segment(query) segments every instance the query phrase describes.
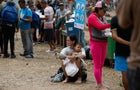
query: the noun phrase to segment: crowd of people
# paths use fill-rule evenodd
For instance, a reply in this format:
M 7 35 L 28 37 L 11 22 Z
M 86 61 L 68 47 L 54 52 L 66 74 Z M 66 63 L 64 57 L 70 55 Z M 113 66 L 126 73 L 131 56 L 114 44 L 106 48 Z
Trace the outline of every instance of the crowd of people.
M 3 55 L 3 58 L 9 58 L 7 57 L 11 56 L 11 58 L 16 58 L 16 56 L 14 52 L 15 47 L 14 43 L 15 41 L 14 40 L 15 32 L 17 32 L 20 30 L 23 47 L 24 50 L 23 53 L 20 53 L 21 56 L 25 56 L 27 58 L 31 58 L 35 57 L 33 55 L 34 52 L 33 47 L 37 42 L 40 43 L 47 41 L 48 45 L 49 43 L 50 49 L 45 51 L 47 52 L 51 52 L 55 51 L 56 47 L 59 43 L 60 34 L 60 30 L 62 30 L 67 19 L 69 14 L 70 14 L 70 10 L 62 1 L 58 0 L 54 0 L 53 2 L 44 0 L 36 0 L 34 3 L 32 0 L 28 0 L 27 2 L 24 0 L 19 0 L 18 5 L 11 0 L 0 0 L 0 6 L 1 4 L 0 10 L 4 12 L 4 11 L 7 12 L 6 10 L 3 10 L 9 6 L 8 3 L 11 4 L 13 4 L 12 7 L 16 11 L 14 15 L 12 12 L 10 12 L 13 16 L 19 18 L 15 21 L 17 22 L 8 23 L 4 23 L 7 21 L 3 21 L 4 19 L 4 18 L 1 14 L 0 37 L 0 44 L 1 48 L 0 51 L 0 55 L 4 54 Z M 9 55 L 8 50 L 8 42 L 10 39 L 10 46 L 11 52 Z M 10 15 L 7 20 L 9 22 L 8 20 L 12 20 L 13 19 Z M 37 34 L 38 32 L 38 36 Z
M 133 9 L 127 10 L 129 8 L 135 8 L 131 6 L 132 0 L 128 0 L 130 5 L 122 6 L 127 0 L 121 1 L 116 15 L 111 19 L 111 23 L 108 23 L 105 16 L 108 9 L 106 3 L 100 0 L 95 3 L 91 0 L 89 0 L 87 4 L 87 10 L 86 14 L 87 18 L 87 22 L 89 33 L 90 41 L 89 39 L 90 45 L 90 50 L 92 55 L 93 63 L 93 72 L 96 80 L 97 86 L 97 90 L 110 90 L 107 86 L 103 84 L 102 75 L 102 71 L 106 57 L 108 45 L 108 36 L 104 35 L 104 30 L 110 28 L 112 33 L 112 38 L 116 41 L 115 52 L 115 70 L 122 72 L 122 80 L 125 90 L 140 90 L 139 83 L 140 79 L 138 75 L 140 74 L 139 61 L 139 41 L 138 28 L 139 30 L 138 21 L 136 18 L 139 14 L 139 11 L 137 10 L 135 15 Z M 27 2 L 24 0 L 19 0 L 18 2 L 20 9 L 18 7 L 13 1 L 0 0 L 0 9 L 1 13 L 0 22 L 0 55 L 3 54 L 3 58 L 8 58 L 9 56 L 12 58 L 16 58 L 15 51 L 14 37 L 16 32 L 20 31 L 23 48 L 23 53 L 20 53 L 20 56 L 27 58 L 34 58 L 34 53 L 33 46 L 37 41 L 41 43 L 42 42 L 47 41 L 50 49 L 45 52 L 49 52 L 47 53 L 54 52 L 57 48 L 57 44 L 59 44 L 61 31 L 64 27 L 64 25 L 69 16 L 72 12 L 71 7 L 70 9 L 66 3 L 66 5 L 60 0 L 49 1 L 43 0 L 36 0 L 35 3 L 30 0 Z M 65 76 L 64 83 L 69 82 L 69 78 L 75 76 L 76 74 L 78 75 L 76 83 L 82 83 L 82 71 L 81 67 L 83 66 L 83 62 L 86 56 L 85 51 L 81 44 L 80 45 L 77 38 L 75 34 L 70 34 L 72 35 L 67 36 L 66 41 L 67 47 L 63 48 L 60 53 L 60 56 L 62 60 L 62 68 Z M 77 69 L 76 73 L 72 74 L 68 74 L 67 68 L 69 63 L 76 65 Z M 8 42 L 10 39 L 10 46 L 11 54 L 8 53 Z M 11 8 L 12 12 L 5 10 Z M 6 18 L 4 18 L 8 15 L 14 15 Z M 126 18 L 125 12 L 129 14 Z M 39 35 L 35 34 L 38 30 Z M 70 3 L 73 1 L 69 0 L 68 2 Z M 140 1 L 137 0 L 136 3 Z M 132 38 L 130 37 L 132 33 Z M 128 58 L 128 63 L 127 61 Z M 128 78 L 127 76 L 128 73 Z

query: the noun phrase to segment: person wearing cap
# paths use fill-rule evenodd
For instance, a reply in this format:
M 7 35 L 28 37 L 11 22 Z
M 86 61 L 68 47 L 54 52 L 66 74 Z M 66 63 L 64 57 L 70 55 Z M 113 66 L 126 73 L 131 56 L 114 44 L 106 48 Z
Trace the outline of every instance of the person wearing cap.
M 57 11 L 60 7 L 59 6 L 60 0 L 54 0 L 52 4 L 55 10 Z
M 94 71 L 93 69 L 94 74 L 97 84 L 97 89 L 100 90 L 108 90 L 108 88 L 107 87 L 103 85 L 102 76 L 102 69 L 104 65 L 105 60 L 107 51 L 107 46 L 108 44 L 107 37 L 103 35 L 103 31 L 108 28 L 110 28 L 110 24 L 105 20 L 104 16 L 106 13 L 107 8 L 104 2 L 100 1 L 98 1 L 95 5 L 95 11 L 93 13 L 92 12 L 88 18 L 88 26 L 90 37 L 90 49 L 92 54 L 94 66 L 93 64 Z
M 56 26 L 55 24 L 56 31 L 55 32 L 57 44 L 59 44 L 60 34 L 60 30 L 63 28 L 66 21 L 66 17 L 68 14 L 65 8 L 64 9 L 64 4 L 63 3 L 59 3 L 60 9 L 57 10 L 55 16 L 56 21 L 55 19 L 56 23 Z

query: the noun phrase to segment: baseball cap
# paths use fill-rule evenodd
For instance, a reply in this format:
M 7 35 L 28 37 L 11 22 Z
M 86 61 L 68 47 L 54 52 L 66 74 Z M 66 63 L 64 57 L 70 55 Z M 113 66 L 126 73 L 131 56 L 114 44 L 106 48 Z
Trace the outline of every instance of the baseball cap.
M 98 1 L 95 5 L 95 8 L 101 8 L 106 11 L 107 11 L 107 5 L 103 2 L 102 1 Z

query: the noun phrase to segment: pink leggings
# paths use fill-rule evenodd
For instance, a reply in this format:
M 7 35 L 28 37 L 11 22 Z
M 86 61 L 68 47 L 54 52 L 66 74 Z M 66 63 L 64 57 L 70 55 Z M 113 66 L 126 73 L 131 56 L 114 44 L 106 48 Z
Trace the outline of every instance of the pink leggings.
M 104 65 L 105 57 L 106 59 L 107 47 L 107 41 L 101 41 L 103 42 L 99 41 L 90 41 L 90 49 L 92 54 L 93 60 L 93 65 L 94 71 L 93 69 L 94 74 L 97 84 L 102 84 L 102 69 Z

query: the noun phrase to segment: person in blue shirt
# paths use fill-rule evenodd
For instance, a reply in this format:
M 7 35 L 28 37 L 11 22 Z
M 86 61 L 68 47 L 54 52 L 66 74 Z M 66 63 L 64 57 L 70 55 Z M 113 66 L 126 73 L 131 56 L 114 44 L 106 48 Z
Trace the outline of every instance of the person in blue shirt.
M 25 2 L 26 4 L 25 0 L 19 0 L 19 2 L 18 2 L 21 9 L 20 12 L 20 16 L 19 14 L 20 18 L 20 23 L 21 37 L 24 50 L 23 54 L 19 54 L 22 56 L 25 56 L 27 58 L 33 58 L 33 43 L 32 36 L 31 27 L 32 17 L 32 13 L 31 9 L 27 8 Z

